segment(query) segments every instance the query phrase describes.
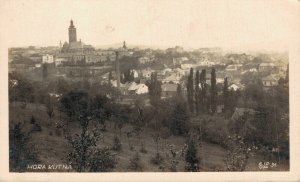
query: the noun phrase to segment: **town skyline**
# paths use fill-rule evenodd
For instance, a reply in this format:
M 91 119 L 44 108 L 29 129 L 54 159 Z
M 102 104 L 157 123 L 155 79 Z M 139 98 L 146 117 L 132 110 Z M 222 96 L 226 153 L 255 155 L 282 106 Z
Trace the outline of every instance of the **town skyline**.
M 280 1 L 274 1 L 274 7 L 264 1 L 241 3 L 232 0 L 230 4 L 226 1 L 212 2 L 206 2 L 187 1 L 186 3 L 165 1 L 159 4 L 154 1 L 146 1 L 138 2 L 130 1 L 125 4 L 120 1 L 114 1 L 110 2 L 104 1 L 100 2 L 90 1 L 87 3 L 77 2 L 69 4 L 69 1 L 63 1 L 59 3 L 53 3 L 49 1 L 26 3 L 19 1 L 4 4 L 4 9 L 16 14 L 15 16 L 3 21 L 12 31 L 8 32 L 4 31 L 3 36 L 8 33 L 16 37 L 7 41 L 8 47 L 39 46 L 58 46 L 60 41 L 63 43 L 67 40 L 67 34 L 61 33 L 66 31 L 65 25 L 72 19 L 75 25 L 78 29 L 78 40 L 81 39 L 84 43 L 93 45 L 95 48 L 121 44 L 124 40 L 129 45 L 151 48 L 157 48 L 162 49 L 170 47 L 180 46 L 189 49 L 193 49 L 207 47 L 219 47 L 225 50 L 240 51 L 287 51 L 289 47 L 290 36 L 297 28 L 285 19 L 295 19 L 298 15 L 291 1 L 284 2 Z M 36 6 L 40 6 L 39 10 L 34 12 L 29 11 Z M 114 10 L 111 6 L 116 6 L 119 2 L 122 7 Z M 63 8 L 67 3 L 70 8 Z M 288 8 L 291 12 L 287 13 Z
M 290 96 L 291 80 L 296 80 L 289 73 L 295 69 L 293 62 L 293 51 L 298 48 L 291 39 L 297 40 L 294 34 L 298 24 L 295 19 L 300 12 L 296 13 L 291 1 L 266 1 L 206 0 L 169 1 L 147 0 L 76 1 L 62 0 L 53 2 L 48 0 L 27 2 L 21 1 L 6 1 L 1 8 L 13 14 L 0 23 L 4 28 L 0 38 L 0 46 L 6 44 L 5 56 L 8 60 L 8 71 L 4 79 L 8 87 L 3 95 L 7 96 L 8 124 L 5 129 L 8 133 L 8 170 L 13 173 L 36 172 L 178 172 L 289 171 L 293 171 L 290 137 L 290 128 L 294 128 L 290 121 L 290 100 L 292 107 L 295 99 Z

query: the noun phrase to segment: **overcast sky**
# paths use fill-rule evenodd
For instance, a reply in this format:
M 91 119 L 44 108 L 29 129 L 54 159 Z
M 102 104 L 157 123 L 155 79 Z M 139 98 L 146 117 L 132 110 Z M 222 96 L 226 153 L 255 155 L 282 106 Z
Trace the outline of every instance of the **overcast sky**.
M 192 0 L 100 0 L 71 1 L 67 0 L 58 1 L 48 0 L 23 1 L 19 0 L 8 1 L 2 1 L 1 8 L 1 39 L 5 38 L 9 46 L 21 46 L 36 45 L 41 46 L 58 45 L 59 41 L 68 41 L 68 34 L 67 30 L 72 18 L 77 30 L 77 38 L 88 44 L 99 46 L 120 43 L 124 40 L 130 45 L 139 45 L 169 47 L 179 46 L 196 48 L 201 47 L 219 47 L 237 49 L 250 49 L 287 50 L 290 38 L 299 31 L 300 16 L 299 1 L 285 0 Z

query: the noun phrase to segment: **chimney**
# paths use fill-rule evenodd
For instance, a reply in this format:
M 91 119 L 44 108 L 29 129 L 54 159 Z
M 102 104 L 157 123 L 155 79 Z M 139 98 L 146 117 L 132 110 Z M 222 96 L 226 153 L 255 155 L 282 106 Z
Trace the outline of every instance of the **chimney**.
M 120 72 L 119 57 L 119 52 L 118 51 L 114 52 L 116 53 L 116 64 L 115 62 L 116 69 L 115 67 L 116 71 L 117 83 L 117 88 L 120 89 Z

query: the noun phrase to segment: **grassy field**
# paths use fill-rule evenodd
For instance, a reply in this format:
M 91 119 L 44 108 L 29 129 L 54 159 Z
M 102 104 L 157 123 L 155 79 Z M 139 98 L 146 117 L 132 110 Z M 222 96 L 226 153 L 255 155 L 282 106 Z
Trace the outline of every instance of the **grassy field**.
M 175 149 L 179 150 L 183 147 L 186 140 L 184 137 L 172 136 L 167 139 L 160 140 L 159 145 L 159 151 L 164 159 L 163 163 L 159 166 L 151 163 L 151 159 L 156 153 L 156 144 L 151 135 L 151 134 L 155 132 L 152 128 L 144 128 L 140 137 L 133 137 L 128 140 L 126 132 L 132 130 L 132 126 L 130 124 L 126 124 L 122 129 L 121 135 L 114 127 L 114 123 L 107 123 L 107 131 L 103 132 L 103 139 L 98 142 L 98 147 L 112 146 L 114 137 L 117 133 L 118 134 L 122 144 L 122 150 L 115 152 L 117 157 L 118 162 L 113 171 L 116 172 L 121 172 L 130 171 L 129 166 L 129 160 L 137 151 L 140 156 L 142 167 L 142 171 L 154 172 L 163 171 L 170 171 L 170 162 L 172 158 L 168 145 L 173 144 Z M 68 144 L 61 131 L 56 130 L 55 124 L 61 117 L 58 111 L 55 111 L 55 116 L 50 120 L 43 105 L 38 105 L 30 104 L 24 109 L 21 108 L 19 103 L 10 103 L 9 109 L 10 125 L 19 122 L 26 121 L 27 126 L 26 130 L 30 130 L 31 125 L 30 120 L 31 116 L 34 116 L 41 127 L 42 131 L 33 133 L 31 142 L 35 144 L 38 152 L 38 156 L 42 164 L 68 164 L 66 157 L 68 153 Z M 225 160 L 226 150 L 217 144 L 212 144 L 204 141 L 200 147 L 198 144 L 198 156 L 201 157 L 200 171 L 226 171 Z M 258 164 L 260 162 L 267 162 L 264 156 L 258 153 L 254 153 L 250 158 L 246 170 L 249 171 L 259 171 Z M 176 158 L 179 162 L 177 166 L 177 171 L 184 171 L 185 162 L 183 157 L 177 155 Z M 287 161 L 283 161 L 274 168 L 265 170 L 289 170 Z M 79 125 L 73 122 L 70 127 L 74 133 L 79 130 Z M 147 153 L 140 152 L 141 144 L 143 142 Z M 130 149 L 129 142 L 132 144 L 133 148 Z

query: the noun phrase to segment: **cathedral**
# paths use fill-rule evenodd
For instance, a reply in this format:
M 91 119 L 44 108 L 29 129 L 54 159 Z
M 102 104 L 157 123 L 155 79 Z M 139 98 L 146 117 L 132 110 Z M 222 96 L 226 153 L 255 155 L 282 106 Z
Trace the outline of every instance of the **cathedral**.
M 75 27 L 72 20 L 70 21 L 70 25 L 68 29 L 69 37 L 69 43 L 65 42 L 61 48 L 61 53 L 74 53 L 78 52 L 85 53 L 95 51 L 95 49 L 90 45 L 85 45 L 82 41 L 81 43 L 81 38 L 78 42 L 77 39 L 76 29 Z
M 57 65 L 65 63 L 77 64 L 78 62 L 85 63 L 93 63 L 104 62 L 109 60 L 111 61 L 115 61 L 116 57 L 116 55 L 115 50 L 95 50 L 94 46 L 84 44 L 81 40 L 77 41 L 77 36 L 76 29 L 72 20 L 71 19 L 70 24 L 68 30 L 69 42 L 66 42 L 62 45 L 61 41 L 60 44 L 60 49 L 59 53 L 55 56 L 56 58 Z M 128 56 L 129 54 L 125 41 L 123 43 L 123 47 L 117 49 L 120 58 L 124 56 Z

